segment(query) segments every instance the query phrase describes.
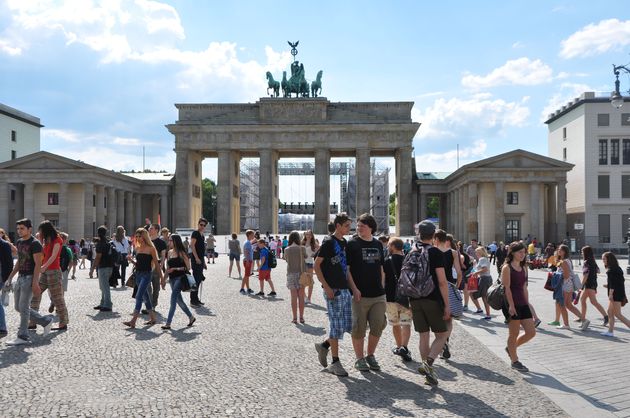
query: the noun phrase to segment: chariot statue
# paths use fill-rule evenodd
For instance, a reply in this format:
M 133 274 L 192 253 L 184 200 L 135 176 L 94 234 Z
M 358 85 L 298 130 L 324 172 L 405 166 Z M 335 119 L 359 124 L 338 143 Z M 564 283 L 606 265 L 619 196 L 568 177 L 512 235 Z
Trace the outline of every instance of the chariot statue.
M 310 83 L 310 90 L 309 83 L 306 79 L 304 65 L 295 59 L 298 52 L 297 47 L 300 41 L 292 42 L 287 42 L 291 47 L 291 53 L 294 60 L 290 67 L 291 73 L 290 78 L 287 79 L 287 72 L 283 70 L 283 75 L 281 83 L 275 80 L 270 72 L 266 73 L 268 83 L 267 94 L 273 97 L 278 97 L 280 88 L 282 89 L 283 97 L 288 98 L 295 94 L 295 97 L 309 97 L 309 93 L 313 97 L 317 97 L 321 94 L 322 86 L 322 77 L 323 71 L 318 71 L 316 80 Z M 271 89 L 272 93 L 268 93 Z

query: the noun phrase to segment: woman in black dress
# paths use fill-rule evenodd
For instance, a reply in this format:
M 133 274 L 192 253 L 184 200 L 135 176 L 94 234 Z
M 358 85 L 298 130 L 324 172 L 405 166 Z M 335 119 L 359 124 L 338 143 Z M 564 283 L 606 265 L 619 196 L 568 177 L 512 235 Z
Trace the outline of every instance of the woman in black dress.
M 622 321 L 626 326 L 630 328 L 630 321 L 621 314 L 621 305 L 627 303 L 625 290 L 624 275 L 622 270 L 619 266 L 618 261 L 613 253 L 609 252 L 605 252 L 602 257 L 603 262 L 607 272 L 608 284 L 607 282 L 609 304 L 608 309 L 608 331 L 601 333 L 603 336 L 612 337 L 614 336 L 613 332 L 614 328 L 615 317 Z

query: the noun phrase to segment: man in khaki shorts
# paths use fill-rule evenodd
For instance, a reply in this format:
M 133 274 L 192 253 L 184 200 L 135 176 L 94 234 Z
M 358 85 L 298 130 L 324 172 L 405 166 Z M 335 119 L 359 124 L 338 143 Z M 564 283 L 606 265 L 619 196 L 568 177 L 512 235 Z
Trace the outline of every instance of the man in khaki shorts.
M 356 229 L 358 235 L 349 240 L 346 250 L 348 265 L 348 281 L 353 293 L 352 310 L 352 329 L 351 336 L 356 357 L 355 368 L 360 371 L 380 370 L 380 366 L 374 356 L 382 332 L 386 325 L 385 313 L 386 309 L 386 301 L 384 285 L 383 256 L 383 246 L 373 235 L 377 228 L 376 220 L 370 214 L 363 214 L 358 218 Z M 364 356 L 364 343 L 368 322 L 370 329 L 367 347 L 367 356 Z
M 407 347 L 410 338 L 412 318 L 412 313 L 409 307 L 409 297 L 397 296 L 397 288 L 398 280 L 404 259 L 403 244 L 402 238 L 389 238 L 388 247 L 388 257 L 384 260 L 385 282 L 385 286 L 387 305 L 386 315 L 391 326 L 396 344 L 392 351 L 396 355 L 400 356 L 402 360 L 407 362 L 413 360 Z

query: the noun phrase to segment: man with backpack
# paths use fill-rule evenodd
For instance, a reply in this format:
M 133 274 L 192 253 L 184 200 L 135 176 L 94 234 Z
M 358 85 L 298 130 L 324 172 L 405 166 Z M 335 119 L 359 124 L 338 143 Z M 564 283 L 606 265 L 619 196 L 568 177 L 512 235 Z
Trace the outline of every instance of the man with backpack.
M 433 366 L 434 361 L 442 351 L 448 336 L 447 321 L 450 317 L 450 311 L 448 295 L 448 286 L 445 275 L 443 253 L 439 249 L 432 246 L 432 242 L 436 229 L 435 225 L 431 221 L 425 220 L 418 224 L 419 241 L 407 257 L 402 267 L 398 289 L 400 294 L 409 296 L 414 326 L 420 337 L 419 350 L 423 361 L 418 371 L 426 377 L 426 384 L 438 385 L 438 378 Z M 435 338 L 430 345 L 430 331 L 434 332 Z
M 114 266 L 114 262 L 117 257 L 117 253 L 114 246 L 108 238 L 108 231 L 106 226 L 102 225 L 97 229 L 98 241 L 96 245 L 96 257 L 90 269 L 89 277 L 92 278 L 94 269 L 97 269 L 97 273 L 101 292 L 101 302 L 93 308 L 104 312 L 112 312 L 112 305 L 109 280 Z
M 261 238 L 258 241 L 258 246 L 260 253 L 260 264 L 259 275 L 260 291 L 255 295 L 260 296 L 264 296 L 264 284 L 266 280 L 270 284 L 271 292 L 267 295 L 274 298 L 276 294 L 273 283 L 271 279 L 271 269 L 276 267 L 276 263 L 277 263 L 274 252 L 267 247 L 265 240 Z
M 351 222 L 346 213 L 339 213 L 334 220 L 335 232 L 323 240 L 314 263 L 314 270 L 323 287 L 330 327 L 329 336 L 324 342 L 315 344 L 319 362 L 326 371 L 338 376 L 348 376 L 339 359 L 339 340 L 343 338 L 343 334 L 351 332 L 352 328 L 352 313 L 351 306 L 352 300 L 347 279 L 346 242 L 344 236 L 350 232 Z M 332 357 L 332 363 L 328 365 L 327 356 L 330 349 Z

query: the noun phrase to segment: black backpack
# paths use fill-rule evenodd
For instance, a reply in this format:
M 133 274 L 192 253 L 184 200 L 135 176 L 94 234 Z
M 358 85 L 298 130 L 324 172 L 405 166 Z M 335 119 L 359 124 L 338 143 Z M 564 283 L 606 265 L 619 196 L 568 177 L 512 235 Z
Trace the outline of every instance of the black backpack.
M 422 298 L 430 295 L 434 291 L 435 287 L 430 270 L 429 256 L 428 254 L 430 245 L 426 245 L 416 244 L 416 248 L 409 252 L 404 259 L 401 271 L 398 279 L 397 288 L 397 296 L 402 296 L 414 298 Z
M 277 264 L 277 261 L 275 253 L 273 250 L 269 249 L 268 252 L 268 256 L 266 262 L 267 262 L 267 266 L 271 269 L 276 268 Z

